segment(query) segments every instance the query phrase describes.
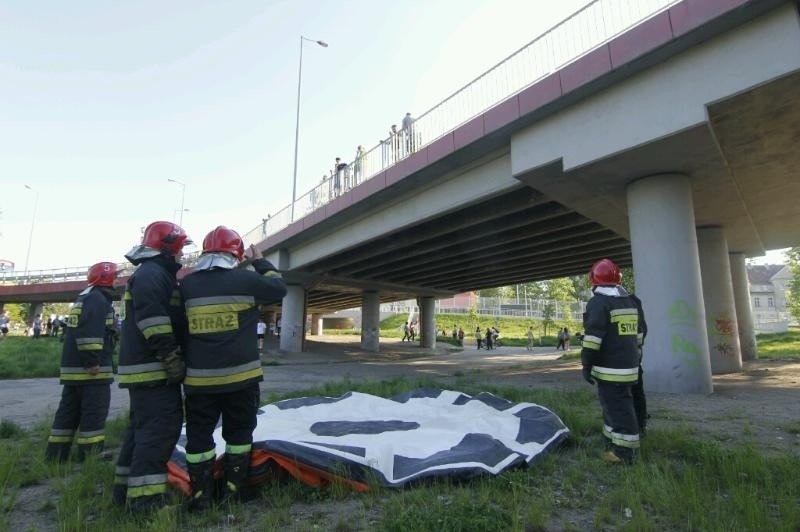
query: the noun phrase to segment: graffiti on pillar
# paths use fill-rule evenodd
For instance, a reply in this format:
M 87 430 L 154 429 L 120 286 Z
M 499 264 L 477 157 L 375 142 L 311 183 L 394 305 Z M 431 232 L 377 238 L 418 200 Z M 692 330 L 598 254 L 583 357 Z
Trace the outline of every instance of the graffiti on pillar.
M 673 353 L 677 354 L 683 358 L 687 366 L 694 369 L 700 369 L 700 358 L 701 352 L 700 348 L 680 334 L 674 333 L 672 336 L 672 349 Z
M 733 353 L 733 349 L 731 345 L 727 343 L 720 342 L 715 345 L 714 348 L 716 350 L 724 357 L 730 357 Z
M 673 326 L 679 325 L 695 328 L 696 326 L 698 315 L 697 311 L 688 304 L 685 300 L 680 299 L 675 301 L 669 308 L 668 313 L 670 324 Z
M 672 337 L 672 350 L 673 354 L 681 358 L 686 366 L 693 369 L 699 369 L 701 366 L 700 360 L 702 352 L 700 348 L 692 341 L 679 332 L 673 332 Z M 668 310 L 668 317 L 670 325 L 673 329 L 677 327 L 696 329 L 698 324 L 699 314 L 695 308 L 690 305 L 683 299 L 679 299 L 674 301 Z
M 732 336 L 734 332 L 734 327 L 731 320 L 724 317 L 719 317 L 713 320 L 713 327 L 712 334 L 715 334 L 725 336 Z

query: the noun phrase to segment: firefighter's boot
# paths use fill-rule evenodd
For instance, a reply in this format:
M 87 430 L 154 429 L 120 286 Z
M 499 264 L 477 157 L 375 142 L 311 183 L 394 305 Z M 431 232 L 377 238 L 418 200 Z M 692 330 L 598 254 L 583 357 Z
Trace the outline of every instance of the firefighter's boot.
M 198 463 L 188 463 L 187 465 L 192 489 L 192 493 L 188 508 L 190 512 L 199 512 L 207 510 L 211 505 L 213 501 L 214 491 L 214 484 L 213 467 L 216 459 L 212 458 Z
M 250 461 L 250 452 L 238 454 L 226 454 L 224 458 L 224 473 L 223 496 L 222 502 L 229 502 L 241 500 L 242 492 L 248 473 Z
M 70 453 L 71 443 L 57 443 L 49 442 L 45 451 L 45 460 L 52 462 L 64 463 L 68 461 Z

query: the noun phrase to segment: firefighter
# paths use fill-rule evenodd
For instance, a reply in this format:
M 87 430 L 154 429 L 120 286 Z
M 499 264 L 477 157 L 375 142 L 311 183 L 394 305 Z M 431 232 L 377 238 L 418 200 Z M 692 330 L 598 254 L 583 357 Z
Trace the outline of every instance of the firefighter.
M 598 384 L 598 396 L 604 419 L 603 433 L 609 440 L 609 448 L 601 455 L 604 461 L 615 464 L 628 464 L 633 461 L 635 450 L 639 448 L 639 431 L 632 393 L 632 386 L 638 381 L 639 361 L 638 336 L 641 332 L 638 310 L 634 302 L 621 285 L 621 270 L 610 259 L 602 259 L 592 266 L 589 274 L 593 295 L 587 304 L 586 311 L 583 316 L 584 335 L 581 355 L 583 377 L 589 384 Z
M 639 356 L 638 379 L 637 383 L 632 386 L 632 393 L 639 431 L 640 437 L 645 436 L 647 420 L 650 417 L 647 411 L 646 399 L 643 382 L 643 369 L 642 365 L 643 353 L 643 346 L 647 333 L 647 326 L 644 315 L 642 302 L 636 295 L 631 293 L 630 296 L 634 303 L 638 311 L 639 327 L 641 332 L 637 335 L 638 341 Z
M 132 513 L 143 513 L 166 505 L 167 463 L 179 437 L 183 419 L 181 384 L 186 370 L 181 348 L 186 326 L 176 275 L 181 266 L 182 248 L 191 242 L 182 228 L 170 222 L 158 221 L 146 226 L 140 246 L 134 246 L 125 256 L 137 268 L 127 281 L 123 298 L 118 378 L 120 387 L 128 389 L 130 400 L 129 424 L 124 434 L 116 469 L 113 503 L 121 505 L 127 502 Z
M 87 275 L 88 287 L 79 294 L 66 319 L 67 329 L 62 349 L 60 373 L 60 382 L 63 386 L 62 395 L 53 423 L 45 453 L 46 460 L 64 462 L 68 459 L 72 442 L 77 430 L 77 459 L 82 462 L 89 453 L 103 451 L 105 437 L 105 425 L 110 403 L 110 385 L 113 381 L 112 363 L 113 339 L 112 287 L 118 271 L 116 263 L 100 262 L 90 267 Z
M 255 331 L 260 318 L 259 305 L 277 303 L 286 295 L 286 286 L 273 265 L 262 257 L 252 261 L 252 269 L 239 267 L 244 257 L 243 241 L 237 232 L 220 225 L 209 233 L 203 241 L 203 252 L 192 272 L 183 279 L 180 290 L 188 322 L 188 336 L 186 350 L 186 377 L 184 382 L 187 425 L 186 461 L 192 487 L 192 497 L 189 503 L 190 512 L 208 508 L 214 499 L 214 484 L 213 471 L 216 445 L 212 435 L 221 416 L 222 420 L 222 435 L 225 441 L 223 500 L 238 500 L 247 475 L 260 395 L 259 383 L 263 378 Z

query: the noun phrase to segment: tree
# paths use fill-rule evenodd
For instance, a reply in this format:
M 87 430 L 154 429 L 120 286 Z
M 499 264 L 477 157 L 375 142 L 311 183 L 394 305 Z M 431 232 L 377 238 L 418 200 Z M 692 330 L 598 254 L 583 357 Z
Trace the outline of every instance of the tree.
M 635 293 L 636 288 L 635 283 L 633 268 L 631 267 L 625 267 L 621 268 L 622 278 L 622 284 L 625 289 L 630 293 Z
M 72 304 L 66 303 L 47 303 L 43 305 L 42 317 L 49 317 L 50 315 L 63 316 L 68 315 L 71 305 Z
M 787 264 L 792 275 L 792 279 L 788 282 L 787 301 L 787 309 L 795 321 L 800 321 L 800 247 L 793 247 L 786 252 Z

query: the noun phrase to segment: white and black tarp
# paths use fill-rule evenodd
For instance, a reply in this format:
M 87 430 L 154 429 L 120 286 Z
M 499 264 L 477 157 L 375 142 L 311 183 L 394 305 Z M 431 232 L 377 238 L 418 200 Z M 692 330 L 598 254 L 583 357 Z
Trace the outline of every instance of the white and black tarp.
M 510 468 L 530 463 L 559 444 L 569 434 L 569 430 L 557 415 L 545 407 L 532 403 L 513 403 L 489 393 L 482 393 L 472 396 L 458 391 L 421 389 L 388 399 L 352 391 L 339 397 L 306 397 L 282 401 L 262 407 L 258 415 L 258 425 L 254 432 L 254 456 L 259 451 L 283 457 L 314 470 L 363 483 L 375 482 L 384 486 L 399 487 L 413 481 L 437 476 L 466 477 L 482 474 L 497 474 Z M 185 469 L 184 433 L 172 458 L 173 464 Z M 224 453 L 225 444 L 219 426 L 214 433 L 218 458 Z

